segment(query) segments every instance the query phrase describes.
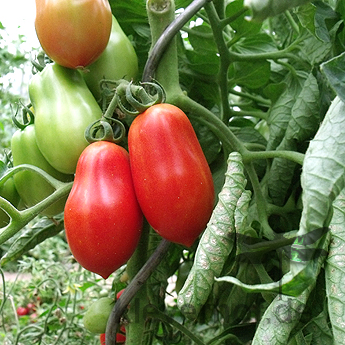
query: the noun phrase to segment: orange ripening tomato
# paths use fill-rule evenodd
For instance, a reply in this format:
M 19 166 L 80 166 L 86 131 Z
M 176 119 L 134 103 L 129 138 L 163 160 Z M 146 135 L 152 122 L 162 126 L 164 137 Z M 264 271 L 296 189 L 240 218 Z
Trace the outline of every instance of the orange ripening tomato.
M 76 260 L 86 269 L 100 275 L 105 279 L 113 272 L 128 261 L 136 248 L 141 234 L 143 216 L 135 195 L 129 163 L 128 152 L 122 147 L 108 141 L 101 141 L 90 144 L 82 153 L 78 161 L 76 171 L 74 183 L 65 206 L 64 217 L 66 236 L 71 251 Z
M 36 0 L 36 14 L 35 25 L 37 36 L 44 51 L 52 60 L 61 65 L 70 68 L 81 68 L 87 66 L 96 60 L 106 48 L 110 35 L 112 23 L 112 15 L 110 5 L 108 0 Z

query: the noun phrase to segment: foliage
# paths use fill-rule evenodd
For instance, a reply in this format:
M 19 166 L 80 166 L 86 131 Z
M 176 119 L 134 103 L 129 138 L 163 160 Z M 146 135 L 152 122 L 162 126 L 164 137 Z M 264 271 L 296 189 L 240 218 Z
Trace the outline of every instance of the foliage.
M 107 293 L 111 296 L 126 287 L 109 318 L 106 334 L 108 344 L 120 324 L 126 324 L 126 344 L 268 344 L 342 344 L 345 332 L 340 326 L 344 323 L 343 264 L 345 137 L 345 67 L 345 6 L 342 0 L 307 1 L 205 0 L 147 0 L 146 8 L 143 0 L 110 0 L 112 12 L 135 48 L 139 62 L 139 74 L 144 82 L 155 80 L 165 89 L 166 101 L 178 107 L 186 113 L 194 128 L 211 170 L 217 195 L 214 211 L 203 235 L 189 248 L 164 241 L 146 222 L 136 251 L 124 267 L 110 276 L 111 286 Z M 51 320 L 53 310 L 61 310 L 73 329 L 80 327 L 75 301 L 92 298 L 85 293 L 92 291 L 101 298 L 100 283 L 95 276 L 68 263 L 60 280 L 56 278 L 57 265 L 45 266 L 43 245 L 48 241 L 62 239 L 62 216 L 52 219 L 36 216 L 58 199 L 69 194 L 71 184 L 59 183 L 35 167 L 22 166 L 0 172 L 0 186 L 22 169 L 31 169 L 52 183 L 56 191 L 42 202 L 20 212 L 0 197 L 0 207 L 12 216 L 12 222 L 0 231 L 0 243 L 8 254 L 0 261 L 4 267 L 40 242 L 45 242 L 34 249 L 36 257 L 27 258 L 19 265 L 30 269 L 35 280 L 38 270 L 46 269 L 48 280 L 38 275 L 35 288 L 47 282 L 51 300 L 33 328 L 37 341 L 63 341 L 71 336 L 76 343 L 83 341 L 68 331 L 69 326 Z M 125 92 L 120 82 L 108 83 L 113 86 L 104 95 L 102 108 L 128 129 L 133 121 L 133 107 L 143 106 L 140 98 L 144 94 L 144 87 L 126 84 Z M 179 284 L 178 291 L 173 291 L 173 304 L 168 306 L 165 302 L 168 279 L 177 276 Z M 5 333 L 9 343 L 20 333 L 23 317 Z M 3 321 L 10 313 L 10 303 L 2 303 Z M 133 91 L 130 107 L 120 98 Z M 93 337 L 80 328 L 78 332 L 91 342 Z M 80 283 L 83 288 L 73 288 L 64 293 L 66 281 L 69 287 Z M 111 98 L 121 103 L 120 110 L 112 108 Z M 31 226 L 39 229 L 39 238 L 29 231 Z M 64 265 L 66 259 L 59 256 L 55 260 Z M 19 295 L 14 284 L 10 296 Z M 129 280 L 120 280 L 124 269 Z M 127 146 L 126 138 L 120 145 Z M 5 283 L 7 292 L 11 283 Z

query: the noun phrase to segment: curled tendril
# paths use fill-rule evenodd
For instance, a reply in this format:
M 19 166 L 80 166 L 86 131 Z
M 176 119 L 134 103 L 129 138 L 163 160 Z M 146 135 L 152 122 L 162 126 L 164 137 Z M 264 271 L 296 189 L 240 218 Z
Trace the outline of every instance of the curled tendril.
M 92 123 L 86 128 L 85 133 L 85 137 L 88 142 L 91 143 L 99 141 L 109 141 L 114 143 L 118 143 L 122 141 L 125 136 L 126 132 L 125 126 L 122 122 L 117 119 L 102 116 L 102 118 Z
M 25 105 L 20 101 L 19 100 L 17 109 L 15 113 L 12 113 L 12 120 L 16 127 L 17 127 L 22 130 L 26 127 L 34 123 L 34 115 L 31 109 L 30 110 L 31 104 L 27 106 Z M 20 109 L 22 109 L 22 121 L 20 122 L 17 118 Z
M 118 86 L 116 90 L 118 102 L 118 106 L 123 113 L 130 115 L 135 116 L 143 112 L 150 107 L 156 104 L 161 103 L 165 101 L 165 92 L 163 88 L 156 82 L 146 82 L 139 85 L 134 85 L 131 81 L 126 84 L 123 83 Z

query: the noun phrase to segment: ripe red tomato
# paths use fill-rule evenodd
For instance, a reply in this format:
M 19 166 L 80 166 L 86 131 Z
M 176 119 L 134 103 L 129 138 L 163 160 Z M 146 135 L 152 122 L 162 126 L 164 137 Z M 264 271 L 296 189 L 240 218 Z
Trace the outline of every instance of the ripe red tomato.
M 200 233 L 204 230 L 211 215 L 214 204 L 214 187 L 211 172 L 192 126 L 184 112 L 175 106 L 168 104 L 158 104 L 149 108 L 143 113 L 136 117 L 129 129 L 128 140 L 131 168 L 136 195 L 144 215 L 152 227 L 164 238 L 173 242 L 182 244 L 188 247 L 191 246 Z
M 112 15 L 110 6 L 108 0 L 36 0 L 36 14 L 35 25 L 37 36 L 44 51 L 55 62 L 63 66 L 71 68 L 85 67 L 93 62 L 99 57 L 106 47 L 110 36 L 112 21 Z
M 126 336 L 120 333 L 117 333 L 116 336 L 116 342 L 117 344 L 121 344 L 125 343 L 126 339 Z M 100 343 L 101 345 L 105 345 L 105 333 L 101 333 L 103 334 L 100 334 Z
M 29 309 L 25 307 L 18 307 L 16 311 L 18 316 L 23 316 L 28 314 L 29 313 Z
M 77 261 L 85 268 L 100 275 L 105 279 L 131 257 L 138 243 L 141 232 L 143 216 L 135 195 L 129 163 L 128 152 L 123 148 L 113 143 L 103 141 L 90 144 L 82 153 L 78 161 L 76 171 L 74 183 L 66 203 L 64 216 L 66 235 L 71 251 Z

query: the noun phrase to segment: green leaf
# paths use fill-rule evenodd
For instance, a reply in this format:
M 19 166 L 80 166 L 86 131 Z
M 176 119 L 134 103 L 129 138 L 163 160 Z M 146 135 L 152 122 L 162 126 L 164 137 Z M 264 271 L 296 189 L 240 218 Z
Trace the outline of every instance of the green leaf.
M 52 237 L 56 235 L 64 229 L 64 225 L 62 219 L 58 220 L 59 219 L 54 220 L 46 218 L 42 218 L 40 221 L 33 226 L 26 229 L 12 244 L 4 256 L 0 259 L 0 265 L 3 266 L 9 262 L 16 260 L 26 253 L 31 249 L 42 242 L 46 239 Z
M 330 224 L 331 236 L 331 241 L 329 249 L 329 254 L 325 265 L 326 285 L 326 289 L 328 300 L 328 311 L 331 322 L 334 339 L 334 344 L 341 344 L 345 337 L 345 330 L 343 326 L 345 322 L 344 304 L 345 302 L 345 292 L 343 288 L 345 276 L 344 268 L 345 262 L 345 253 L 344 249 L 345 243 L 345 190 L 343 189 L 333 205 L 333 216 Z
M 257 89 L 266 85 L 270 78 L 270 63 L 267 61 L 257 61 L 253 62 L 234 62 L 232 66 L 233 68 L 233 75 L 229 74 L 229 78 L 233 79 L 233 80 L 237 85 L 251 89 Z
M 208 52 L 217 53 L 217 48 L 216 43 L 213 36 L 211 28 L 207 25 L 199 25 L 201 26 L 196 26 L 191 29 L 188 33 L 188 38 L 190 43 L 195 51 L 199 53 L 205 54 L 205 52 Z
M 241 154 L 234 152 L 229 155 L 225 184 L 219 195 L 219 200 L 215 208 L 207 227 L 202 236 L 199 243 L 192 268 L 188 277 L 183 287 L 178 295 L 177 301 L 178 307 L 185 316 L 191 319 L 195 319 L 211 293 L 214 282 L 214 277 L 218 277 L 223 268 L 225 262 L 234 247 L 235 235 L 235 212 L 236 208 L 243 207 L 244 204 L 248 206 L 249 200 L 247 195 L 244 200 L 240 199 L 243 194 L 246 183 L 243 171 L 244 167 L 242 161 Z
M 206 75 L 210 75 L 213 76 L 218 73 L 219 67 L 219 57 L 216 53 L 210 54 L 200 54 L 199 52 L 191 51 L 186 51 L 186 55 L 188 59 L 188 63 L 190 68 L 195 71 L 202 74 Z
M 310 287 L 302 293 L 299 297 L 294 297 L 281 295 L 277 295 L 266 310 L 260 321 L 251 345 L 266 345 L 270 344 L 283 345 L 287 344 L 289 339 L 290 335 L 299 321 L 303 312 L 311 290 L 311 287 Z
M 258 34 L 253 36 L 249 36 L 244 38 L 240 40 L 233 46 L 233 50 L 239 53 L 247 55 L 265 53 L 277 51 L 277 47 L 271 36 L 267 34 L 263 33 Z
M 303 74 L 296 77 L 290 74 L 288 74 L 283 83 L 287 86 L 284 91 L 272 106 L 269 111 L 268 121 L 267 121 L 270 128 L 270 135 L 267 147 L 267 150 L 272 150 L 276 149 L 281 142 L 284 136 L 291 117 L 292 109 L 299 94 L 303 86 L 305 79 L 307 76 Z
M 320 113 L 319 90 L 316 78 L 310 73 L 305 82 L 291 110 L 291 114 L 283 140 L 278 146 L 276 150 L 290 150 L 297 151 L 297 145 L 313 137 L 319 125 L 320 119 Z M 272 163 L 267 184 L 270 196 L 274 204 L 281 206 L 285 203 L 290 185 L 295 172 L 296 163 L 282 158 L 275 158 Z
M 335 12 L 332 8 L 323 2 L 317 1 L 313 4 L 316 8 L 315 17 L 315 33 L 317 37 L 321 40 L 325 42 L 330 42 L 331 40 L 329 29 L 334 25 L 340 20 L 339 14 Z
M 250 21 L 248 21 L 246 17 L 249 13 L 244 13 L 238 17 L 229 24 L 234 29 L 235 33 L 235 37 L 240 37 L 252 35 L 256 34 L 259 32 L 262 25 L 261 23 Z M 226 17 L 231 17 L 237 14 L 241 10 L 243 9 L 243 0 L 233 1 L 228 3 L 226 7 Z
M 322 64 L 321 67 L 322 72 L 323 72 L 332 88 L 334 89 L 341 100 L 345 103 L 345 67 L 344 69 L 345 63 L 345 52 L 341 54 Z

